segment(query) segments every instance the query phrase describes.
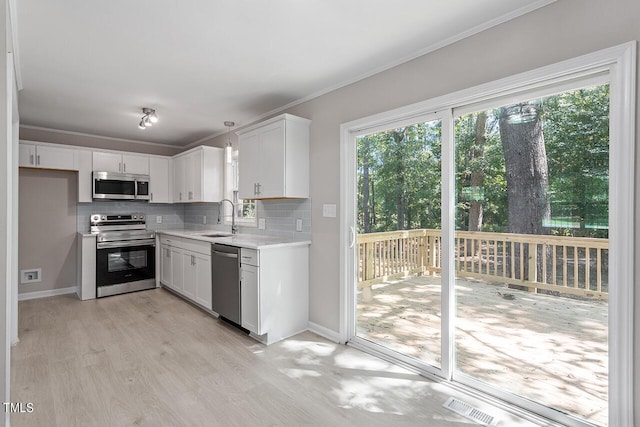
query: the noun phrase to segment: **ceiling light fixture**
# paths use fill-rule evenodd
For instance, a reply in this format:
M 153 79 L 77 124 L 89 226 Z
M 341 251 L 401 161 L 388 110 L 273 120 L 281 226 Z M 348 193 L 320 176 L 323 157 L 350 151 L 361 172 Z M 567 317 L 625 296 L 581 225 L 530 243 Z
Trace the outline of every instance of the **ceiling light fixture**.
M 227 144 L 225 148 L 225 157 L 227 165 L 232 163 L 232 146 L 230 134 L 231 130 L 232 127 L 235 126 L 235 122 L 231 121 L 226 121 L 225 120 L 224 125 L 228 127 L 228 139 Z
M 158 118 L 155 110 L 150 108 L 142 108 L 143 115 L 139 124 L 138 127 L 143 130 L 151 126 L 158 121 Z

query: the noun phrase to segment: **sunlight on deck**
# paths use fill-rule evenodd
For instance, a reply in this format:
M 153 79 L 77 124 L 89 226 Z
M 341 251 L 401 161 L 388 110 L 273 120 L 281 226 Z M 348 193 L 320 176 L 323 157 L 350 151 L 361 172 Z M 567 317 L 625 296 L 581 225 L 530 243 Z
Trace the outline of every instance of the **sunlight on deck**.
M 550 406 L 577 414 L 595 423 L 606 424 L 608 371 L 607 360 L 607 301 L 602 301 L 537 294 L 475 280 L 456 279 L 457 312 L 456 317 L 456 346 L 458 370 L 487 383 Z M 436 365 L 440 363 L 440 277 L 422 276 L 374 285 L 360 289 L 358 296 L 358 335 L 394 350 Z

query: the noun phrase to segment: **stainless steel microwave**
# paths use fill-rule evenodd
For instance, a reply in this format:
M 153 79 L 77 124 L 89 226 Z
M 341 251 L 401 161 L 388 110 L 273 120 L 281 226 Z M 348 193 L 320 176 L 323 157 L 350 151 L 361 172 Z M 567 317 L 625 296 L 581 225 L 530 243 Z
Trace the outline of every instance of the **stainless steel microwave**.
M 93 172 L 92 176 L 93 200 L 140 200 L 142 201 L 149 200 L 149 175 L 126 174 L 111 172 Z

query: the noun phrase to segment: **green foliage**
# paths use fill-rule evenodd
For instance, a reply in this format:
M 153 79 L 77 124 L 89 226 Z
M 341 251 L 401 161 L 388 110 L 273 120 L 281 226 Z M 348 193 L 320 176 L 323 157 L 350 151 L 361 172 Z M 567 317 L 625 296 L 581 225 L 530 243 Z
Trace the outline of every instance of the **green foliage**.
M 550 233 L 560 235 L 606 237 L 608 233 L 609 93 L 608 84 L 563 93 L 534 101 L 542 107 L 543 130 L 549 170 L 549 191 L 551 206 Z M 358 231 L 363 233 L 363 179 L 364 167 L 368 168 L 371 232 L 421 228 L 440 228 L 441 202 L 441 124 L 439 120 L 370 134 L 357 139 L 358 167 Z M 456 119 L 454 124 L 455 148 L 456 228 L 467 230 L 470 206 L 473 201 L 481 201 L 483 209 L 483 231 L 507 232 L 507 200 L 504 155 L 498 127 L 498 110 L 488 110 L 485 132 L 486 142 L 481 146 L 477 145 L 475 129 L 478 113 L 467 114 Z M 481 188 L 470 183 L 473 172 L 482 172 L 483 180 Z
M 371 232 L 400 229 L 429 228 L 436 228 L 440 226 L 441 126 L 439 120 L 376 133 L 358 138 L 357 143 L 358 151 L 358 199 L 359 213 L 358 224 L 359 232 L 363 232 L 363 165 L 368 165 L 371 182 L 370 191 L 373 206 Z M 401 214 L 398 209 L 398 199 L 403 200 L 405 208 Z M 402 224 L 398 224 L 398 214 L 404 217 Z

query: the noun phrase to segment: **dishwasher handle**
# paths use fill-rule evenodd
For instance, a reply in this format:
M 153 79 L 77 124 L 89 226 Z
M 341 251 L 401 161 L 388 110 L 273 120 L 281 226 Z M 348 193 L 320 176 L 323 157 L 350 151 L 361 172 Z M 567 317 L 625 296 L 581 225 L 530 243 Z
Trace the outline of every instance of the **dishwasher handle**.
M 238 254 L 236 253 L 229 253 L 213 250 L 212 253 L 214 255 L 228 258 L 232 258 L 236 259 L 238 258 Z

